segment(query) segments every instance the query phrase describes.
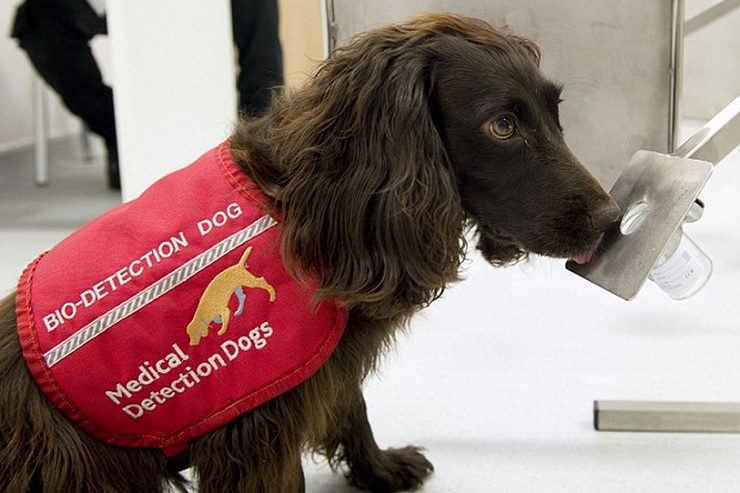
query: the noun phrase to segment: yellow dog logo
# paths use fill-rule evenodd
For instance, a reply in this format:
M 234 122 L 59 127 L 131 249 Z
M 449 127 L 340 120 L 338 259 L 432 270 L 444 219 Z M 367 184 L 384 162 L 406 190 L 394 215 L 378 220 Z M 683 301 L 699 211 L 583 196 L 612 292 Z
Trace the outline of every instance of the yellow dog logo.
M 237 317 L 243 313 L 247 296 L 243 288 L 257 288 L 268 291 L 270 302 L 275 302 L 276 294 L 274 288 L 262 277 L 256 277 L 247 270 L 246 262 L 252 250 L 251 245 L 246 250 L 237 264 L 228 268 L 216 276 L 207 286 L 199 302 L 192 320 L 188 325 L 187 330 L 190 340 L 190 345 L 198 345 L 202 337 L 207 336 L 209 327 L 212 322 L 222 325 L 217 335 L 222 335 L 227 331 L 230 319 L 232 315 L 228 306 L 232 295 L 236 295 L 239 305 L 233 316 Z

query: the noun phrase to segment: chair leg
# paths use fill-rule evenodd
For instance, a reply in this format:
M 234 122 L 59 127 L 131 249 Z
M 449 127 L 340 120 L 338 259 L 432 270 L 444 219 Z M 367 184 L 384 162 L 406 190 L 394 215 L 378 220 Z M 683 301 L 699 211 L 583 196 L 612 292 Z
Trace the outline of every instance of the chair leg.
M 44 84 L 40 78 L 35 76 L 33 90 L 33 104 L 34 110 L 33 127 L 34 149 L 34 181 L 37 186 L 46 186 L 49 182 L 49 157 L 48 134 L 48 116 L 46 91 Z

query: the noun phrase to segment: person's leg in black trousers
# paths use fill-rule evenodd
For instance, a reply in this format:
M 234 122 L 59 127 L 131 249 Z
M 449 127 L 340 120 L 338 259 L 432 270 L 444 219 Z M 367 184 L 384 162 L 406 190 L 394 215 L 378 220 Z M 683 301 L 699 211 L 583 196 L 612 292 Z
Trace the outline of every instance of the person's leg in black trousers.
M 113 106 L 113 91 L 105 84 L 89 44 L 92 34 L 84 33 L 72 26 L 65 25 L 57 18 L 44 23 L 45 17 L 37 17 L 32 27 L 24 30 L 18 37 L 20 47 L 25 51 L 39 75 L 60 97 L 69 111 L 81 118 L 87 127 L 104 139 L 108 152 L 108 175 L 109 183 L 112 188 L 120 188 L 120 180 L 118 170 L 118 149 L 116 141 L 116 127 Z
M 108 173 L 109 183 L 112 188 L 120 188 L 120 179 L 118 175 L 117 148 L 112 89 L 104 84 L 99 68 L 87 41 L 82 39 L 62 38 L 51 29 L 34 31 L 21 40 L 21 47 L 25 50 L 38 73 L 61 98 L 66 107 L 74 114 L 81 118 L 90 130 L 101 136 L 105 141 L 108 153 L 109 166 Z
M 273 89 L 283 85 L 283 69 L 282 52 L 278 35 L 278 9 L 277 0 L 232 0 L 231 4 L 234 41 L 237 47 L 240 70 L 237 79 L 240 111 L 252 116 L 261 115 L 269 106 Z

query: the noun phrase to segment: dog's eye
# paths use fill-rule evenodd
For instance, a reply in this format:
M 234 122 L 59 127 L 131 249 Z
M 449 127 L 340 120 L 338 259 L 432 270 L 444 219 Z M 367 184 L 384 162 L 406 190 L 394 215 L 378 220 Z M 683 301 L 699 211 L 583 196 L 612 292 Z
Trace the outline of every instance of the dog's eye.
M 516 128 L 514 116 L 509 114 L 502 115 L 495 116 L 488 124 L 488 128 L 487 129 L 491 136 L 501 140 L 504 140 L 508 139 L 514 135 Z

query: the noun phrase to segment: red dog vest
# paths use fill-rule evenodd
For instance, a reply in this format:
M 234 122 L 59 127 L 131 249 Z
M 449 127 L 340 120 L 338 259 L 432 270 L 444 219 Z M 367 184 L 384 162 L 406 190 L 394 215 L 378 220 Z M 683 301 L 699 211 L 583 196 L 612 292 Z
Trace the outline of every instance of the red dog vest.
M 222 425 L 305 381 L 326 361 L 341 337 L 347 318 L 346 310 L 333 301 L 311 304 L 311 290 L 294 282 L 286 271 L 279 250 L 280 225 L 263 210 L 264 197 L 233 161 L 225 142 L 185 168 L 157 181 L 137 199 L 113 209 L 81 228 L 29 265 L 20 280 L 17 297 L 18 331 L 27 365 L 45 395 L 73 422 L 99 440 L 118 446 L 160 448 L 169 457 L 185 450 L 188 441 Z

